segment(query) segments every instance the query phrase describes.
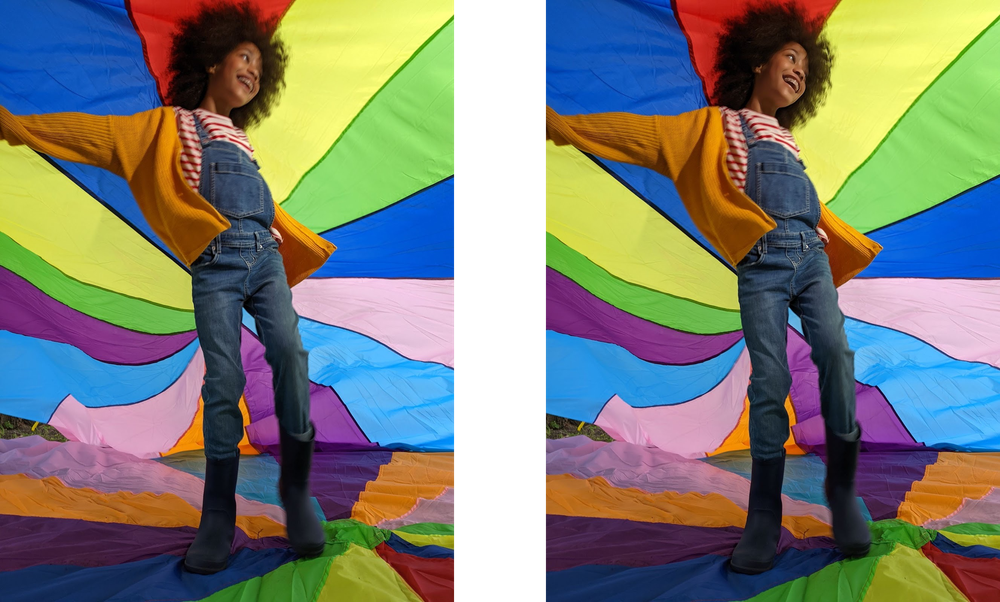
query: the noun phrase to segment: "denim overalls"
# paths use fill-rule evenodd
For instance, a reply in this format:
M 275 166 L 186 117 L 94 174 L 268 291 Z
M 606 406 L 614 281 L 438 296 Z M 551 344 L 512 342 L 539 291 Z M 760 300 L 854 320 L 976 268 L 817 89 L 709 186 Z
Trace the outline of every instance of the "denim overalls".
M 243 435 L 243 419 L 239 403 L 246 381 L 241 358 L 242 311 L 244 307 L 255 320 L 258 333 L 265 349 L 265 359 L 272 369 L 275 394 L 275 410 L 280 426 L 293 435 L 309 431 L 309 384 L 307 358 L 297 327 L 298 322 L 278 245 L 269 230 L 275 215 L 274 202 L 255 161 L 233 143 L 209 138 L 196 115 L 195 124 L 203 149 L 199 193 L 231 222 L 231 227 L 214 239 L 192 265 L 192 291 L 196 326 L 206 366 L 206 373 L 203 387 L 205 455 L 211 460 L 224 460 L 238 456 L 238 445 Z
M 812 348 L 811 357 L 818 369 L 821 412 L 827 424 L 838 435 L 855 434 L 855 405 L 854 354 L 848 345 L 844 323 L 824 246 L 816 231 L 820 216 L 820 201 L 802 163 L 787 149 L 777 142 L 757 140 L 740 114 L 741 125 L 748 144 L 748 162 L 746 194 L 777 222 L 777 227 L 761 238 L 737 267 L 739 300 L 743 330 L 752 365 L 752 373 L 749 387 L 751 456 L 759 461 L 780 457 L 789 432 L 789 420 L 784 404 L 792 382 L 787 360 L 786 341 L 789 307 L 801 318 L 803 334 Z M 800 421 L 810 416 L 798 416 Z

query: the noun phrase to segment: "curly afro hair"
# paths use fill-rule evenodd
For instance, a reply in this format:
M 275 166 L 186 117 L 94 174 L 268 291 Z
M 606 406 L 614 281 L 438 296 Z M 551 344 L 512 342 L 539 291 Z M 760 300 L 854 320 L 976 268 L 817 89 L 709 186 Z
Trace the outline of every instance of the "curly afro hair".
M 209 77 L 206 69 L 219 63 L 242 42 L 253 42 L 261 52 L 261 70 L 258 94 L 248 103 L 231 111 L 230 116 L 235 126 L 244 129 L 254 127 L 269 115 L 284 86 L 284 74 L 288 57 L 284 44 L 275 34 L 278 19 L 264 21 L 257 8 L 246 0 L 242 2 L 210 6 L 202 5 L 196 14 L 180 21 L 172 43 L 169 66 L 170 78 L 167 95 L 169 104 L 192 110 L 200 105 L 208 89 Z
M 791 130 L 809 120 L 823 102 L 830 87 L 830 77 L 834 56 L 829 43 L 821 33 L 823 19 L 810 21 L 802 7 L 794 2 L 783 3 L 766 2 L 751 7 L 739 16 L 726 21 L 718 38 L 716 71 L 719 75 L 713 90 L 713 102 L 718 105 L 739 109 L 745 107 L 750 99 L 755 79 L 753 69 L 768 62 L 786 43 L 798 42 L 807 52 L 809 65 L 805 92 L 795 103 L 777 111 L 776 117 L 780 125 Z

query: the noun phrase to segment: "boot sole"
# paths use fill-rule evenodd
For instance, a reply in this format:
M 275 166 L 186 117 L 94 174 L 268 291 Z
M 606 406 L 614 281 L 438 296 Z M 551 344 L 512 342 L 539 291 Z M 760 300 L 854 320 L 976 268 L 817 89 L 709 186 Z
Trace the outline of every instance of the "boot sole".
M 184 567 L 187 571 L 197 574 L 205 575 L 214 574 L 223 570 L 228 566 L 228 557 L 227 561 L 219 565 L 200 565 L 192 564 L 185 560 Z
M 730 566 L 731 570 L 737 573 L 751 575 L 759 574 L 767 571 L 773 568 L 773 561 L 765 566 L 758 566 L 754 567 L 750 566 L 741 566 L 731 561 Z
M 323 552 L 325 548 L 326 542 L 324 542 L 318 546 L 312 547 L 292 546 L 294 551 L 298 554 L 303 557 L 314 557 L 319 555 Z
M 870 543 L 862 547 L 852 548 L 847 548 L 838 546 L 838 550 L 844 555 L 848 557 L 861 557 L 865 556 L 869 553 L 870 549 Z

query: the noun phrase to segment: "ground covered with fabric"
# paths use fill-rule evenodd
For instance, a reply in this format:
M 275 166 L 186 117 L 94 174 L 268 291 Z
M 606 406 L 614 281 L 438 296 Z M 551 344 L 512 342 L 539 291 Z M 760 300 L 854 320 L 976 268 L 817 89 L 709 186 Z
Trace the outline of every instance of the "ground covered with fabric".
M 352 0 L 251 0 L 264 18 L 274 19 L 290 56 L 282 96 L 262 125 L 247 132 L 276 205 L 339 248 L 324 265 L 292 290 L 300 337 L 309 354 L 310 408 L 318 448 L 311 477 L 317 512 L 327 521 L 329 544 L 322 558 L 299 560 L 287 549 L 277 491 L 279 430 L 274 408 L 273 378 L 254 319 L 244 311 L 239 355 L 247 382 L 239 402 L 243 425 L 238 528 L 231 568 L 212 577 L 183 573 L 180 562 L 199 522 L 204 464 L 202 383 L 206 367 L 195 329 L 190 272 L 151 228 L 125 180 L 108 172 L 0 142 L 0 413 L 56 428 L 69 442 L 59 444 L 34 437 L 0 442 L 0 600 L 439 600 L 452 598 L 453 300 L 453 3 L 449 0 L 418 0 L 401 5 Z M 0 60 L 0 104 L 15 115 L 79 112 L 95 115 L 128 115 L 165 106 L 171 38 L 179 22 L 199 10 L 199 0 L 56 0 L 5 5 Z
M 616 441 L 608 444 L 577 437 L 548 442 L 548 587 L 552 600 L 997 600 L 1000 445 L 1000 300 L 996 196 L 1000 159 L 995 150 L 1000 106 L 1000 20 L 995 3 L 930 1 L 801 0 L 808 18 L 821 20 L 835 56 L 830 89 L 814 118 L 793 131 L 808 175 L 822 201 L 837 217 L 885 247 L 868 268 L 837 290 L 855 366 L 857 419 L 863 429 L 857 489 L 876 542 L 867 558 L 846 561 L 834 548 L 822 492 L 824 431 L 817 372 L 798 317 L 790 313 L 785 346 L 792 382 L 785 406 L 790 418 L 781 553 L 773 571 L 754 577 L 731 574 L 725 565 L 744 525 L 750 475 L 747 386 L 752 367 L 743 337 L 735 270 L 696 228 L 672 181 L 652 170 L 588 155 L 568 146 L 547 145 L 547 413 L 598 426 Z M 741 14 L 751 2 L 736 0 L 551 0 L 546 3 L 546 105 L 563 115 L 609 112 L 672 116 L 713 105 L 716 40 L 726 21 Z
M 316 452 L 311 478 L 317 514 L 324 520 L 328 543 L 322 556 L 304 560 L 291 551 L 284 536 L 284 513 L 277 495 L 278 459 L 270 453 L 242 457 L 237 492 L 237 528 L 229 568 L 214 575 L 193 575 L 183 569 L 183 555 L 195 536 L 200 516 L 204 463 L 202 452 L 186 452 L 154 460 L 78 442 L 48 442 L 38 436 L 0 441 L 0 598 L 7 602 L 64 600 L 68 602 L 158 600 L 229 602 L 259 600 L 319 601 L 328 600 L 444 601 L 453 599 L 454 530 L 453 525 L 453 453 L 414 453 L 377 450 Z
M 773 602 L 834 600 L 987 602 L 1000 590 L 1000 513 L 1000 454 L 923 451 L 862 452 L 857 479 L 858 498 L 872 531 L 873 545 L 866 558 L 847 559 L 835 549 L 822 490 L 825 467 L 823 458 L 815 454 L 788 456 L 784 483 L 782 532 L 774 569 L 753 577 L 728 571 L 728 560 L 745 524 L 751 462 L 747 452 L 732 452 L 704 459 L 688 459 L 659 449 L 621 442 L 607 443 L 574 437 L 547 441 L 547 600 L 677 601 L 748 600 Z

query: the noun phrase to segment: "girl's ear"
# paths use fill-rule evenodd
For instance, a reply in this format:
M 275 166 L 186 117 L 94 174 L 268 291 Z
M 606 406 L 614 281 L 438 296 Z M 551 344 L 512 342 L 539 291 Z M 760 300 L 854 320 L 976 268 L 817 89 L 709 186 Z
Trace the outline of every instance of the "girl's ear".
M 214 66 L 207 67 L 206 70 L 209 74 L 214 74 L 216 71 L 217 65 L 212 65 Z
M 760 74 L 762 71 L 763 66 L 758 66 L 754 68 L 753 71 L 756 74 Z

